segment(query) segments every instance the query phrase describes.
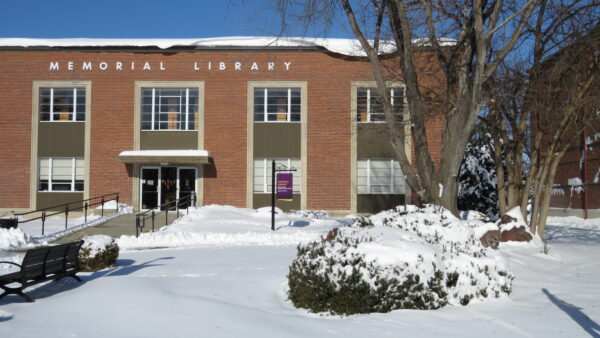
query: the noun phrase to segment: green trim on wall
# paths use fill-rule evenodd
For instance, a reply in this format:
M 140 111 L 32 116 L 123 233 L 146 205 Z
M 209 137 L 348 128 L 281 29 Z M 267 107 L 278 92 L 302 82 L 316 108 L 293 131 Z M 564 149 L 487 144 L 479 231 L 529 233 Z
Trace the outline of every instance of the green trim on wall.
M 140 136 L 140 150 L 169 150 L 180 149 L 184 150 L 193 149 L 198 149 L 198 131 L 141 131 Z
M 79 122 L 65 122 L 61 123 L 49 122 L 40 122 L 38 128 L 38 157 L 79 157 L 83 158 L 85 155 L 85 123 Z
M 300 123 L 254 123 L 254 158 L 301 158 L 301 127 Z

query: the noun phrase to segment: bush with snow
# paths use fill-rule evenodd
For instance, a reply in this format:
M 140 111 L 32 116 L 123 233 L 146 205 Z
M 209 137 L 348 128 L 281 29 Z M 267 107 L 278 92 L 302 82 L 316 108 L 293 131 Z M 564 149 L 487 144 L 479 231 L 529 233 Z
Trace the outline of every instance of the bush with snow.
M 324 219 L 328 217 L 329 217 L 327 211 L 323 210 L 290 210 L 288 214 L 291 215 L 304 218 L 313 219 Z
M 448 305 L 467 305 L 472 299 L 483 300 L 510 294 L 513 277 L 500 253 L 482 246 L 474 230 L 485 223 L 474 220 L 459 220 L 444 208 L 429 206 L 421 209 L 411 205 L 357 220 L 352 226 L 333 231 L 324 239 L 299 246 L 297 256 L 290 266 L 288 277 L 289 298 L 296 307 L 305 308 L 311 311 L 345 315 L 375 312 L 386 312 L 397 309 L 435 309 Z
M 104 235 L 94 235 L 92 236 L 87 236 L 83 238 L 84 242 L 80 250 L 78 259 L 81 271 L 93 272 L 114 266 L 119 254 L 119 247 L 112 237 Z

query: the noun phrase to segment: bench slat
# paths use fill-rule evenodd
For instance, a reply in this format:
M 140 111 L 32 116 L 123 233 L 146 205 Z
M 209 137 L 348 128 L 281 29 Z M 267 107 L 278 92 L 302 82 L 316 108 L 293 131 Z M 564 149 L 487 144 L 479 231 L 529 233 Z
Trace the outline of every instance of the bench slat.
M 24 298 L 29 301 L 34 301 L 21 291 L 26 287 L 49 280 L 65 277 L 72 277 L 80 281 L 82 280 L 75 275 L 79 270 L 78 259 L 78 253 L 84 241 L 77 242 L 69 243 L 50 247 L 33 249 L 27 251 L 21 265 L 21 271 L 7 274 L 0 276 L 0 288 L 5 291 L 0 295 L 0 299 L 9 294 L 15 294 Z M 20 283 L 20 287 L 8 287 L 13 283 Z

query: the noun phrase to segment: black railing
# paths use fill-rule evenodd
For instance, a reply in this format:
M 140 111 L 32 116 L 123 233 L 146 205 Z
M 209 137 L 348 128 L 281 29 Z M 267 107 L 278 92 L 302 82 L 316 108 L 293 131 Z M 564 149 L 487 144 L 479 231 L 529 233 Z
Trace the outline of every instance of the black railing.
M 164 213 L 165 226 L 169 224 L 168 219 L 169 210 L 177 212 L 176 213 L 178 219 L 180 215 L 180 209 L 185 209 L 187 214 L 189 214 L 189 207 L 193 207 L 196 206 L 196 197 L 195 192 L 191 191 L 189 195 L 180 198 L 163 204 L 153 209 L 136 214 L 136 219 L 135 223 L 136 227 L 136 238 L 142 232 L 146 225 L 146 220 L 149 218 L 153 233 L 155 231 L 156 219 L 160 214 Z
M 116 203 L 116 210 L 113 214 L 119 212 L 119 193 L 111 193 L 104 195 L 90 198 L 52 206 L 24 213 L 14 214 L 14 221 L 17 224 L 27 223 L 36 220 L 41 219 L 42 223 L 42 236 L 45 232 L 45 220 L 49 217 L 61 214 L 65 214 L 65 230 L 68 226 L 68 217 L 70 212 L 74 211 L 83 210 L 84 212 L 84 223 L 87 223 L 88 213 L 88 209 L 94 206 L 101 205 L 101 218 L 104 218 L 104 204 L 114 200 Z M 37 217 L 21 220 L 20 217 L 41 212 L 41 215 Z

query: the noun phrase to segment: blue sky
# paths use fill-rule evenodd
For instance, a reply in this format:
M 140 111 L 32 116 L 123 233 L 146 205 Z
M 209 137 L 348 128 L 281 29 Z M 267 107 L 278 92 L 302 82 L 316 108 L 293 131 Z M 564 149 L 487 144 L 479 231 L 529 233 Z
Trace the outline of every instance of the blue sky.
M 3 0 L 0 9 L 0 37 L 62 38 L 77 37 L 100 38 L 186 38 L 227 36 L 278 35 L 278 17 L 270 8 L 273 2 L 268 0 L 113 0 Z M 342 31 L 331 31 L 327 37 L 351 37 Z M 302 31 L 292 35 L 302 35 Z

